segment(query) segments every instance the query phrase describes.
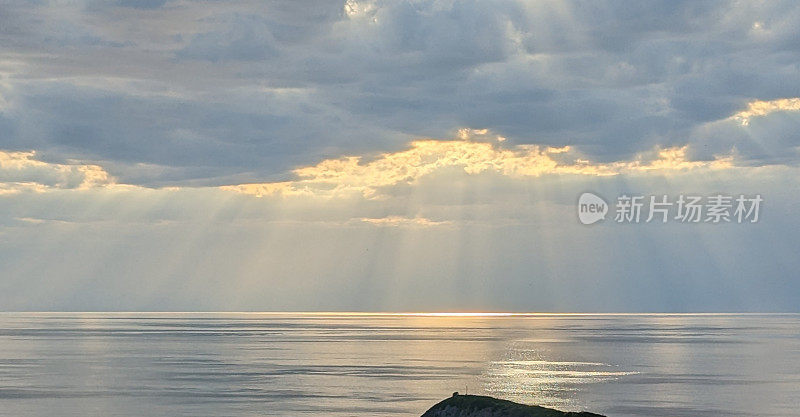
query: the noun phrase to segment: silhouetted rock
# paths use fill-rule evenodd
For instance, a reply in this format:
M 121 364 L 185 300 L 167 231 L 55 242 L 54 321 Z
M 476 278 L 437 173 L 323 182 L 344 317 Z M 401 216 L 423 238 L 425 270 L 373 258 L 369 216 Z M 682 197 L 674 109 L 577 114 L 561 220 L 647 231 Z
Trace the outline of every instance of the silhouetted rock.
M 454 393 L 452 397 L 446 399 L 435 405 L 423 414 L 422 417 L 604 417 L 600 415 L 587 412 L 564 412 L 538 406 L 531 406 L 485 396 L 461 395 Z

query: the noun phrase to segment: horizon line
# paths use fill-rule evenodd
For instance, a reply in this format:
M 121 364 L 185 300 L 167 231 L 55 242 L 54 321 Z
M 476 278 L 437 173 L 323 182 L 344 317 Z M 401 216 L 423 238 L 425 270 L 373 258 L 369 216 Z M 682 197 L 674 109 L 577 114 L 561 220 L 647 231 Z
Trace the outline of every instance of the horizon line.
M 751 311 L 745 312 L 597 312 L 462 312 L 431 311 L 427 312 L 361 311 L 226 311 L 167 311 L 145 310 L 141 311 L 105 310 L 84 311 L 54 310 L 22 310 L 20 311 L 0 311 L 0 314 L 173 314 L 177 315 L 200 314 L 228 314 L 288 316 L 292 315 L 321 316 L 350 316 L 355 317 L 384 316 L 407 317 L 519 317 L 564 316 L 722 316 L 745 315 L 800 315 L 800 312 L 755 312 Z

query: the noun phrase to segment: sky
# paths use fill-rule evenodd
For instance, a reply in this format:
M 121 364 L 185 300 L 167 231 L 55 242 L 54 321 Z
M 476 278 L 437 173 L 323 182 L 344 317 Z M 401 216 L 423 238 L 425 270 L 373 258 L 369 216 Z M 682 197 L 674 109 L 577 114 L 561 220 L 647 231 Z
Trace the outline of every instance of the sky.
M 301 311 L 796 312 L 800 301 L 800 220 L 795 212 L 800 205 L 800 5 L 791 1 L 315 1 L 0 1 L 0 311 Z M 638 221 L 615 220 L 620 196 L 667 196 L 675 211 L 680 195 L 761 198 L 757 221 L 683 222 L 671 211 L 668 221 Z M 594 225 L 580 222 L 577 201 L 587 191 L 607 202 L 609 214 Z

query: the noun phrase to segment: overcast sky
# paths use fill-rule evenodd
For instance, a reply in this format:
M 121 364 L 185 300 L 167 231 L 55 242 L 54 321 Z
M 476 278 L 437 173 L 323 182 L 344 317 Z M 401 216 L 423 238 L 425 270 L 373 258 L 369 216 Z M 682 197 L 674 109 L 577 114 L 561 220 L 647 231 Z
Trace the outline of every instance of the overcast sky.
M 206 2 L 147 0 L 89 1 L 0 1 L 0 310 L 589 311 L 796 311 L 800 301 L 800 168 L 800 5 L 792 1 L 232 1 Z M 758 221 L 687 224 L 673 218 L 667 223 L 620 224 L 613 220 L 615 200 L 622 195 L 762 196 Z M 607 219 L 589 227 L 578 222 L 576 201 L 586 190 L 598 194 L 611 205 Z

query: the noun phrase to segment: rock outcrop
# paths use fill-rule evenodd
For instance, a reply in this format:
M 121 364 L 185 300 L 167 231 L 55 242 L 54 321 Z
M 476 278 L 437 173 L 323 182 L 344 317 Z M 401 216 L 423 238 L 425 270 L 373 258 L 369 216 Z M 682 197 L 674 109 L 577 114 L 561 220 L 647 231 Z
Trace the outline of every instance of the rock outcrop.
M 587 412 L 564 412 L 538 406 L 531 406 L 485 396 L 460 395 L 454 392 L 453 396 L 435 405 L 423 414 L 422 417 L 604 417 L 600 415 Z

